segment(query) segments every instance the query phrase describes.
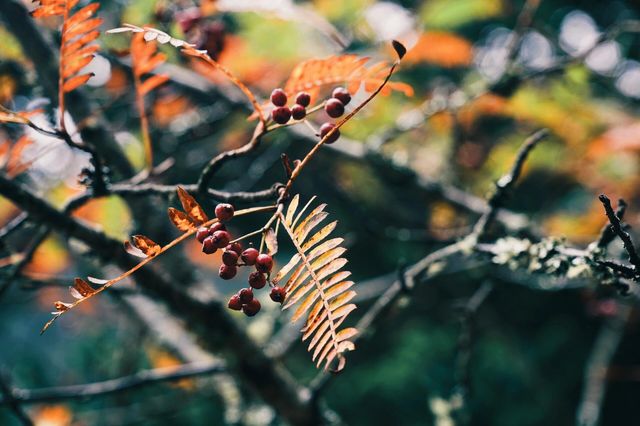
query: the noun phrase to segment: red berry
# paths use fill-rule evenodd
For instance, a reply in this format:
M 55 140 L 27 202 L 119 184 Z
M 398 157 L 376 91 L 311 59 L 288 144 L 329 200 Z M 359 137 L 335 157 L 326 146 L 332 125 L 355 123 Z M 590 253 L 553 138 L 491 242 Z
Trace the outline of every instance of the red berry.
M 221 279 L 228 280 L 234 278 L 237 273 L 237 267 L 224 264 L 222 264 L 219 269 L 218 273 Z
M 234 215 L 234 207 L 230 204 L 225 203 L 221 203 L 216 206 L 215 211 L 216 216 L 220 222 L 225 222 L 230 220 Z
M 320 137 L 323 138 L 333 129 L 335 128 L 335 125 L 331 123 L 324 123 L 320 128 Z M 338 128 L 326 141 L 327 145 L 335 142 L 340 136 L 340 131 Z
M 263 273 L 257 271 L 253 271 L 249 276 L 248 280 L 249 284 L 252 288 L 259 289 L 263 288 L 266 284 L 266 279 Z
M 257 299 L 254 299 L 249 302 L 243 306 L 242 310 L 244 314 L 250 317 L 254 316 L 255 315 L 259 312 L 261 308 L 261 304 L 260 303 Z
M 222 248 L 228 245 L 231 238 L 230 234 L 226 231 L 222 230 L 221 231 L 217 231 L 213 233 L 210 238 L 211 238 L 213 243 L 216 248 Z
M 276 123 L 281 124 L 286 124 L 289 120 L 291 117 L 291 111 L 288 107 L 284 106 L 280 106 L 273 109 L 271 115 L 272 113 L 272 118 Z
M 235 267 L 237 264 L 238 259 L 238 255 L 236 251 L 229 250 L 225 248 L 225 249 L 222 254 L 222 262 L 226 265 Z
M 240 311 L 242 308 L 242 303 L 239 296 L 237 295 L 233 295 L 229 300 L 228 304 L 228 308 L 233 310 Z
M 217 250 L 217 246 L 214 242 L 213 237 L 209 236 L 203 240 L 202 249 L 202 251 L 206 254 L 213 254 Z
M 351 100 L 351 96 L 348 91 L 344 88 L 343 87 L 339 87 L 334 89 L 332 93 L 332 97 L 338 99 L 343 105 L 347 105 Z
M 238 292 L 241 301 L 244 304 L 251 302 L 253 299 L 253 292 L 251 288 L 243 288 Z
M 209 229 L 209 235 L 211 235 L 217 231 L 224 230 L 226 230 L 226 226 L 222 223 L 220 222 L 216 222 L 211 225 Z
M 335 98 L 330 98 L 326 103 L 324 107 L 325 112 L 332 118 L 338 118 L 344 114 L 344 104 L 339 100 Z
M 201 243 L 203 242 L 205 238 L 206 238 L 210 235 L 209 233 L 209 229 L 205 228 L 200 228 L 197 230 L 196 237 L 197 241 Z
M 298 120 L 299 120 L 303 119 L 306 115 L 306 109 L 303 105 L 296 104 L 291 108 L 291 112 L 293 119 Z
M 259 272 L 268 273 L 270 272 L 273 266 L 273 260 L 271 256 L 263 253 L 258 256 L 256 260 L 255 266 L 256 268 Z
M 236 252 L 238 255 L 239 257 L 242 252 L 242 246 L 240 242 L 234 242 L 227 245 L 228 246 L 224 249 Z
M 273 90 L 270 96 L 270 99 L 273 104 L 274 105 L 280 107 L 286 105 L 287 101 L 287 95 L 282 89 L 278 88 Z
M 274 286 L 271 290 L 270 295 L 270 297 L 274 302 L 281 303 L 283 302 L 286 296 L 286 291 L 282 288 L 278 286 Z
M 259 255 L 259 253 L 257 249 L 250 247 L 243 251 L 241 255 L 241 258 L 244 263 L 248 265 L 254 265 Z
M 309 93 L 305 92 L 299 92 L 296 97 L 296 104 L 298 104 L 304 107 L 306 107 L 310 105 L 311 99 Z

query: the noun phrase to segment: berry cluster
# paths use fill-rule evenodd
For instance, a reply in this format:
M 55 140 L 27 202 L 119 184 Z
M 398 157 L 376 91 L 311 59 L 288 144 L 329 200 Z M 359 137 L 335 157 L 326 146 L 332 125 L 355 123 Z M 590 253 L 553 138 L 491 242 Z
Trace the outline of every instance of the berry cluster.
M 290 109 L 286 104 L 288 99 L 284 90 L 277 88 L 271 93 L 270 100 L 275 107 L 271 114 L 273 121 L 279 124 L 285 124 L 292 118 L 295 120 L 301 120 L 305 118 L 307 113 L 306 108 L 310 103 L 311 98 L 309 94 L 305 92 L 300 92 L 296 97 L 296 103 Z
M 288 100 L 287 95 L 283 89 L 278 88 L 273 90 L 270 96 L 270 100 L 274 107 L 271 113 L 271 117 L 274 122 L 282 125 L 287 124 L 292 117 L 295 120 L 301 120 L 305 118 L 307 114 L 306 108 L 310 105 L 311 97 L 307 92 L 301 92 L 296 95 L 295 104 L 291 108 L 286 105 Z M 324 103 L 324 109 L 327 115 L 332 118 L 339 118 L 344 114 L 346 105 L 351 101 L 351 97 L 348 91 L 342 87 L 338 87 L 333 90 L 331 97 Z M 321 125 L 319 136 L 323 138 L 336 127 L 334 123 L 326 122 Z M 340 131 L 336 130 L 326 142 L 330 144 L 335 142 L 340 136 Z
M 241 289 L 236 295 L 232 296 L 228 303 L 228 307 L 233 310 L 241 310 L 248 316 L 254 316 L 261 310 L 261 303 L 253 297 L 253 289 L 261 289 L 267 284 L 269 275 L 273 267 L 273 259 L 269 254 L 263 253 L 252 247 L 243 250 L 240 242 L 231 242 L 231 235 L 224 224 L 234 217 L 234 207 L 229 204 L 218 204 L 215 210 L 215 214 L 218 221 L 207 228 L 201 228 L 196 231 L 196 240 L 202 244 L 202 251 L 207 254 L 213 254 L 219 249 L 223 249 L 222 256 L 222 262 L 218 274 L 223 280 L 229 280 L 235 277 L 240 266 L 254 266 L 255 271 L 250 274 L 248 279 L 249 287 Z M 285 290 L 277 286 L 272 286 L 270 297 L 274 302 L 282 303 L 286 295 Z

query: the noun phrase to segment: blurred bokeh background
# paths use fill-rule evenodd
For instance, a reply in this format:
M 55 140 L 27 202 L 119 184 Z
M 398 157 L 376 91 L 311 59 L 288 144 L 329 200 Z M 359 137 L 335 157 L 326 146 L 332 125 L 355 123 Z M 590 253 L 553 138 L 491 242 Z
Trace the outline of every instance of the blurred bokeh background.
M 347 52 L 371 57 L 373 62 L 394 60 L 389 40 L 400 39 L 410 50 L 393 80 L 410 84 L 413 94 L 396 91 L 378 98 L 342 130 L 343 139 L 320 155 L 298 181 L 295 188 L 305 199 L 315 194 L 340 221 L 339 231 L 346 237 L 350 266 L 360 290 L 358 318 L 402 268 L 468 233 L 477 216 L 442 193 L 452 187 L 484 199 L 497 179 L 507 171 L 523 139 L 538 128 L 550 128 L 551 136 L 534 151 L 508 207 L 528 220 L 528 234 L 556 236 L 582 248 L 596 239 L 605 220 L 597 194 L 622 197 L 630 204 L 626 221 L 637 226 L 640 209 L 639 169 L 640 131 L 640 37 L 640 1 L 407 0 L 394 2 L 367 0 L 262 1 L 250 0 L 100 0 L 104 30 L 126 23 L 153 26 L 206 49 L 262 98 L 284 83 L 297 63 Z M 604 425 L 640 424 L 640 349 L 637 311 L 594 283 L 544 279 L 523 271 L 510 271 L 479 259 L 458 264 L 437 278 L 420 284 L 376 329 L 349 357 L 347 370 L 328 384 L 322 396 L 348 425 L 565 425 L 575 423 L 584 390 L 586 369 L 596 338 L 625 312 L 608 375 L 600 422 Z M 135 306 L 135 285 L 100 297 L 61 320 L 43 336 L 37 335 L 55 300 L 63 299 L 74 276 L 112 277 L 118 271 L 101 266 L 85 248 L 52 233 L 2 300 L 0 315 L 0 366 L 10 373 L 13 385 L 28 389 L 99 381 L 182 362 L 172 343 L 173 326 L 161 322 L 168 314 Z M 254 128 L 246 119 L 250 111 L 239 93 L 220 75 L 194 67 L 174 49 L 163 47 L 174 80 L 152 94 L 147 103 L 157 164 L 169 159 L 163 183 L 194 183 L 201 168 L 215 153 L 244 144 Z M 99 398 L 28 405 L 36 425 L 148 425 L 279 424 L 278 416 L 231 376 L 204 376 L 167 384 L 158 384 Z M 85 189 L 77 180 L 89 157 L 56 139 L 14 126 L 0 126 L 0 152 L 4 173 L 27 184 L 57 207 Z M 133 165 L 143 168 L 143 150 L 128 64 L 128 36 L 102 34 L 100 56 L 90 66 L 95 75 L 84 90 L 108 121 Z M 227 190 L 256 190 L 282 180 L 281 152 L 298 159 L 312 146 L 303 126 L 298 132 L 274 132 L 256 153 L 228 165 L 216 176 L 214 187 Z M 51 119 L 50 104 L 36 76 L 35 65 L 0 19 L 0 103 L 15 110 L 43 108 L 33 121 L 46 125 Z M 115 196 L 92 201 L 75 214 L 122 241 L 143 225 L 133 220 L 125 201 Z M 194 266 L 197 276 L 227 295 L 243 284 L 218 280 L 219 259 L 202 255 L 197 245 L 188 243 L 162 261 L 177 268 Z M 268 303 L 255 319 L 233 314 L 259 343 L 269 348 L 292 333 L 275 305 Z M 175 234 L 166 218 L 166 207 L 176 205 L 176 199 L 155 198 L 146 225 L 167 242 Z M 303 384 L 316 374 L 302 345 L 296 342 L 283 362 Z M 2 244 L 2 277 L 10 276 L 11 256 L 28 246 L 32 225 Z M 6 224 L 20 214 L 17 208 L 0 196 L 0 224 Z M 464 307 L 479 289 L 489 289 L 474 315 L 464 316 Z M 234 222 L 236 234 L 260 227 L 261 217 Z M 37 23 L 55 42 L 58 22 L 45 20 Z M 0 424 L 19 424 L 6 406 L 0 406 Z M 465 388 L 466 406 L 458 410 L 460 387 Z M 277 260 L 286 263 L 288 247 Z

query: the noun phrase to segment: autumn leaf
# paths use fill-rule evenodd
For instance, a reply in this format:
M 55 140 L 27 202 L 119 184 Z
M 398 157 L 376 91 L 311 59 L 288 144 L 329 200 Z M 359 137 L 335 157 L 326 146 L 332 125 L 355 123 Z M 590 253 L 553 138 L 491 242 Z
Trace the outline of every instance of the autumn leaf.
M 185 213 L 198 225 L 207 221 L 208 221 L 208 217 L 202 208 L 197 202 L 187 191 L 180 187 L 178 187 L 177 192 Z
M 132 243 L 128 245 L 127 252 L 139 257 L 152 257 L 158 254 L 161 250 L 160 245 L 156 243 L 148 237 L 141 235 L 135 235 L 131 237 L 132 239 Z
M 185 213 L 174 208 L 168 208 L 168 214 L 171 221 L 177 229 L 183 232 L 187 232 L 193 230 L 196 226 L 192 219 Z
M 353 95 L 363 84 L 366 91 L 374 91 L 384 80 L 387 73 L 388 63 L 380 62 L 369 65 L 369 58 L 351 54 L 332 56 L 322 59 L 313 59 L 302 62 L 294 68 L 284 87 L 285 92 L 290 96 L 300 91 L 306 91 L 311 95 L 312 99 L 316 99 L 322 87 L 342 84 L 346 84 L 349 92 Z M 413 89 L 410 85 L 400 82 L 389 82 L 382 91 L 383 95 L 395 90 L 403 93 L 408 96 L 413 96 Z
M 469 66 L 473 59 L 473 51 L 472 44 L 467 40 L 453 33 L 434 31 L 421 33 L 417 43 L 409 50 L 404 59 L 404 63 L 421 63 L 421 62 L 438 65 L 446 68 L 461 67 Z

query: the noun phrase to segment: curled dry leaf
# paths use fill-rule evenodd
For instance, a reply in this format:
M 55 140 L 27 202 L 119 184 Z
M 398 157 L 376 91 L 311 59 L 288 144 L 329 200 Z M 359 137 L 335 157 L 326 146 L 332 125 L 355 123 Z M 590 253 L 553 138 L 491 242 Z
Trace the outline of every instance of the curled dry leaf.
M 191 219 L 195 224 L 199 225 L 209 220 L 206 214 L 203 209 L 196 201 L 187 191 L 180 187 L 178 187 L 177 190 L 178 196 L 185 212 Z
M 158 254 L 161 250 L 161 246 L 149 238 L 143 235 L 135 235 L 131 237 L 132 239 L 132 246 L 144 255 L 138 257 L 152 257 Z
M 187 232 L 195 229 L 196 225 L 192 219 L 185 213 L 174 208 L 168 208 L 168 214 L 171 221 L 176 228 L 182 232 Z
M 96 290 L 84 280 L 80 278 L 75 278 L 73 287 L 70 287 L 71 294 L 76 298 L 79 299 L 86 297 L 96 292 Z
M 278 251 L 278 244 L 277 237 L 273 229 L 271 228 L 270 228 L 266 231 L 265 236 L 265 242 L 268 252 L 271 256 L 275 255 Z
M 346 250 L 342 246 L 343 238 L 326 239 L 336 226 L 336 221 L 329 223 L 316 232 L 315 228 L 329 216 L 323 211 L 327 204 L 318 205 L 308 215 L 303 216 L 312 203 L 308 202 L 298 213 L 299 198 L 297 194 L 292 200 L 285 215 L 280 212 L 280 219 L 297 252 L 283 268 L 279 270 L 272 281 L 276 284 L 288 276 L 287 282 L 283 286 L 287 294 L 283 306 L 283 310 L 298 305 L 291 320 L 294 322 L 306 315 L 307 319 L 303 328 L 303 341 L 311 338 L 308 349 L 318 367 L 324 362 L 325 368 L 337 373 L 344 368 L 346 362 L 344 352 L 354 350 L 355 346 L 350 339 L 358 333 L 355 328 L 338 329 L 346 318 L 356 307 L 351 301 L 356 294 L 352 289 L 354 282 L 347 280 L 351 272 L 341 270 L 348 261 L 342 257 Z M 334 361 L 338 363 L 332 368 Z

